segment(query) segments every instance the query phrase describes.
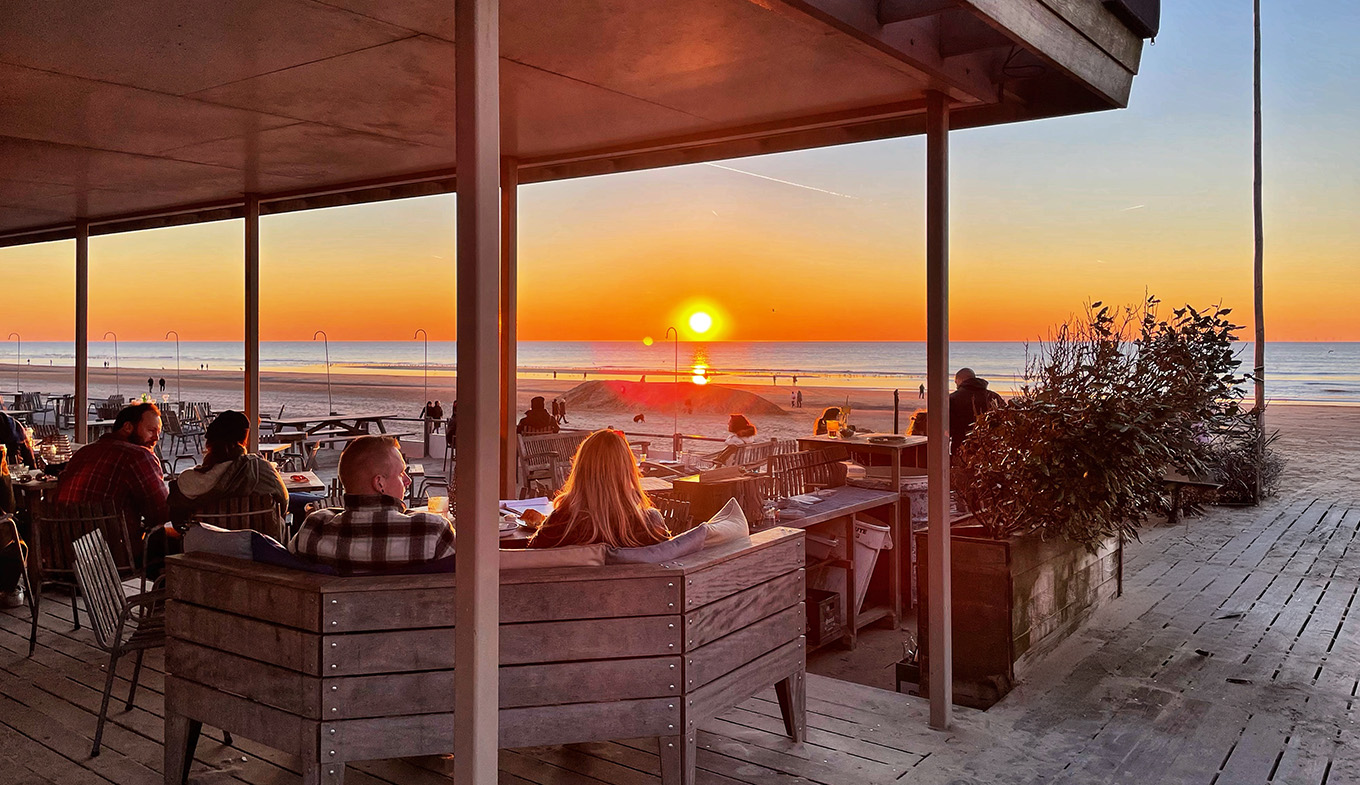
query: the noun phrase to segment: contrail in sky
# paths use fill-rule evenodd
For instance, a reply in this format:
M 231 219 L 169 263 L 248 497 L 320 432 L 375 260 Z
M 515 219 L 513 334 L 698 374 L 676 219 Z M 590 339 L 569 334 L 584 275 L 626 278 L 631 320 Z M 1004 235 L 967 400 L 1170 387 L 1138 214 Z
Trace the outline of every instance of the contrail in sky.
M 773 182 L 847 199 L 857 200 L 860 198 L 829 190 L 806 185 L 747 171 L 715 163 L 708 163 L 705 165 L 728 171 L 738 173 Z
M 1135 205 L 1127 208 L 1123 208 L 1122 212 L 1123 211 L 1130 211 L 1142 209 L 1146 207 L 1146 205 L 1140 204 L 1139 205 Z

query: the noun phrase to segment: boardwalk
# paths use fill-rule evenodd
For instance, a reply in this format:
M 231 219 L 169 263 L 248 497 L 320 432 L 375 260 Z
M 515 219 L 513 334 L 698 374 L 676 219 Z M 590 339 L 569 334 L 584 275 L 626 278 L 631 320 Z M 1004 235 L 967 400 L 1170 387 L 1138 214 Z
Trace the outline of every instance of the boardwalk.
M 1352 611 L 1360 581 L 1360 504 L 1308 498 L 1276 502 L 1260 510 L 1218 510 L 1181 528 L 1154 530 L 1130 549 L 1124 596 L 1027 674 L 1018 690 L 987 713 L 960 710 L 956 729 L 946 735 L 927 730 L 925 701 L 812 676 L 809 681 L 809 742 L 797 747 L 783 738 L 772 693 L 752 700 L 707 726 L 700 736 L 700 783 L 959 783 L 1344 783 L 1360 782 L 1360 743 L 1354 721 L 1360 662 L 1360 625 Z M 102 681 L 101 656 L 86 631 L 72 632 L 68 606 L 47 602 L 36 656 L 27 659 L 27 616 L 23 609 L 0 613 L 0 784 L 161 783 L 161 660 L 152 654 L 134 710 L 113 715 L 103 756 L 87 758 Z M 657 782 L 657 760 L 651 742 L 641 741 L 501 751 L 501 782 L 638 785 Z M 226 748 L 214 730 L 200 745 L 193 783 L 296 783 L 295 761 L 251 741 Z M 448 760 L 426 759 L 362 763 L 348 782 L 447 785 Z

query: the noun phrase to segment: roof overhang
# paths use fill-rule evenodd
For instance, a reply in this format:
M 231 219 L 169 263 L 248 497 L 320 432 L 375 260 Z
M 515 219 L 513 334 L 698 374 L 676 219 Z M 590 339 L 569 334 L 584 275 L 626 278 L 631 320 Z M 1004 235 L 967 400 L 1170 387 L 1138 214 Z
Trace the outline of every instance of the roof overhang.
M 11 6 L 0 19 L 0 246 L 70 238 L 78 221 L 98 235 L 241 216 L 245 193 L 260 194 L 262 214 L 453 191 L 454 176 L 453 5 L 449 0 L 242 0 L 232 3 L 137 0 L 110 4 L 53 0 Z M 928 90 L 948 96 L 954 129 L 998 124 L 1125 106 L 1143 42 L 1099 0 L 501 0 L 502 152 L 517 161 L 521 184 L 920 134 Z

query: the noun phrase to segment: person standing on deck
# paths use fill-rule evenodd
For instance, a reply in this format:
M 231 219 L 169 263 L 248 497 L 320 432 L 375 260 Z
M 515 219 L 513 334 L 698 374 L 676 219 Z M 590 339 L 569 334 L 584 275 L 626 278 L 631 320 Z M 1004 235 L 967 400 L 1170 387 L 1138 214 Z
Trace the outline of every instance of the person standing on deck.
M 956 455 L 972 431 L 975 423 L 980 416 L 1004 403 L 1002 399 L 996 392 L 988 390 L 988 382 L 976 376 L 973 370 L 965 367 L 960 369 L 955 375 L 956 391 L 949 396 L 949 417 L 951 448 L 951 456 Z

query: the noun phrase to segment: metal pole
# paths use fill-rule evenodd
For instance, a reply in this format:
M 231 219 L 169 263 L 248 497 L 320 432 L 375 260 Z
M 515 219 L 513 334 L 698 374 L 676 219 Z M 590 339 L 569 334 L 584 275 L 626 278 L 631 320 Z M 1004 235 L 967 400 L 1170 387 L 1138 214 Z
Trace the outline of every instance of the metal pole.
M 245 387 L 244 392 L 245 414 L 250 424 L 248 450 L 254 452 L 258 447 L 258 438 L 260 415 L 260 275 L 259 238 L 260 201 L 257 195 L 247 194 L 245 199 L 244 230 L 245 348 Z
M 948 412 L 949 408 L 948 235 L 948 148 L 949 108 L 944 95 L 930 90 L 927 95 L 926 261 L 927 265 L 928 513 L 928 610 L 930 727 L 945 731 L 952 724 L 952 606 L 950 530 L 950 492 Z
M 428 332 L 422 328 L 418 328 L 413 335 L 413 340 L 423 338 L 423 349 L 424 397 L 426 404 L 422 409 L 422 446 L 423 457 L 430 457 L 429 445 L 432 425 L 432 413 L 429 407 L 430 401 L 428 389 Z
M 322 337 L 325 351 L 325 365 L 327 385 L 328 405 L 328 414 L 335 414 L 332 400 L 331 391 L 330 368 L 328 345 L 328 338 L 324 330 L 317 330 L 314 334 L 313 340 L 315 341 L 318 335 Z
M 1254 354 L 1255 408 L 1257 435 L 1255 448 L 1256 466 L 1253 501 L 1260 504 L 1261 469 L 1264 462 L 1265 444 L 1265 377 L 1264 258 L 1262 131 L 1261 54 L 1261 23 L 1260 0 L 1253 0 L 1254 39 L 1253 68 L 1253 124 L 1254 138 L 1253 161 L 1254 267 L 1254 317 L 1255 321 Z
M 22 343 L 20 335 L 16 332 L 11 332 L 7 338 L 12 338 L 16 340 L 16 392 L 22 392 L 20 381 L 20 371 L 22 363 Z
M 455 700 L 454 779 L 461 785 L 495 785 L 498 781 L 499 596 L 498 513 L 500 462 L 500 326 L 501 221 L 498 188 L 500 162 L 499 25 L 497 0 L 455 0 L 455 139 L 457 238 L 457 397 L 460 419 L 457 435 L 456 489 L 459 515 L 457 563 L 454 696 Z
M 75 262 L 76 295 L 75 312 L 75 388 L 74 413 L 75 427 L 73 442 L 88 443 L 88 250 L 89 228 L 88 222 L 82 221 L 77 224 L 75 238 L 76 247 Z
M 413 335 L 413 340 L 423 338 L 424 356 L 424 397 L 429 403 L 428 382 L 428 332 L 422 328 L 418 328 Z M 428 420 L 429 414 L 427 410 L 426 416 Z
M 517 492 L 518 440 L 516 429 L 517 399 L 517 327 L 515 315 L 517 311 L 517 211 L 518 167 L 516 159 L 506 158 L 501 161 L 500 184 L 501 245 L 500 292 L 501 334 L 500 351 L 501 389 L 501 493 L 503 498 L 514 498 Z
M 674 331 L 674 352 L 673 385 L 672 391 L 673 397 L 673 460 L 678 461 L 681 450 L 681 440 L 678 428 L 679 389 L 678 382 L 678 353 L 679 333 L 676 327 L 672 326 L 667 328 L 667 337 Z
M 169 339 L 171 335 L 174 335 L 176 352 L 176 370 L 177 394 L 178 402 L 183 402 L 180 357 L 179 336 L 176 330 L 171 330 L 166 332 L 166 339 Z
M 116 334 L 112 331 L 107 331 L 102 337 L 106 339 L 111 335 L 113 338 L 115 357 L 114 369 L 115 373 L 116 395 L 121 396 L 121 387 L 119 379 L 119 368 L 118 347 Z
M 900 390 L 895 389 L 893 395 L 894 408 L 893 409 L 893 421 L 894 427 L 893 434 L 900 434 Z

